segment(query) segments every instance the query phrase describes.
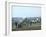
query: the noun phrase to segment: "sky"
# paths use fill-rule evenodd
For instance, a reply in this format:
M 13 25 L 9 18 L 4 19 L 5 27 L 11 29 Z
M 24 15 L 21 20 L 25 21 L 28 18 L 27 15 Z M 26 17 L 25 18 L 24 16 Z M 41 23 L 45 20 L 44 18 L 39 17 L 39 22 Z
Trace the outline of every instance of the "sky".
M 24 7 L 20 6 L 22 7 L 18 6 L 13 6 L 11 10 L 12 14 L 12 17 L 37 17 L 41 16 L 41 8 L 39 7 Z

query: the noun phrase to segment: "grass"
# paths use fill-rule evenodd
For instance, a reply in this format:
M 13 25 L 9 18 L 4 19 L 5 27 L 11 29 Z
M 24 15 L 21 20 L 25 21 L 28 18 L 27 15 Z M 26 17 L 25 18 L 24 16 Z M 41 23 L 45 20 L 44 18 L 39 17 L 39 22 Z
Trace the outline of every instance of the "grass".
M 33 24 L 29 27 L 27 26 L 21 27 L 23 28 L 17 28 L 11 30 L 13 31 L 17 31 L 28 30 L 41 30 L 41 24 L 39 23 L 35 23 L 37 24 Z

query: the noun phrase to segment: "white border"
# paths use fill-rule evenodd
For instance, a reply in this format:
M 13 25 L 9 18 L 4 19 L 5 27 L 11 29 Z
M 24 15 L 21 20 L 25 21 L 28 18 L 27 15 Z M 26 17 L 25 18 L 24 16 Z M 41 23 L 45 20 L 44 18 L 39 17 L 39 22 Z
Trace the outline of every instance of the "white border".
M 36 4 L 36 3 L 23 3 L 21 4 L 21 3 L 16 3 L 16 2 L 7 2 L 7 34 L 9 34 L 10 33 L 10 35 L 13 35 L 18 33 L 20 33 L 20 31 L 16 31 L 14 32 L 12 31 L 12 27 L 11 27 L 11 7 L 12 5 L 22 5 L 23 4 L 24 6 L 28 6 L 26 4 L 30 4 L 29 6 L 36 6 L 36 7 L 38 6 L 41 7 L 42 9 L 41 9 L 41 12 L 44 12 L 44 4 Z M 39 32 L 39 31 L 43 31 L 44 30 L 43 25 L 42 25 L 42 30 L 36 30 L 37 31 L 33 30 L 33 31 L 29 30 L 29 33 L 30 31 L 32 32 Z M 42 18 L 42 13 L 41 13 L 41 18 Z M 41 24 L 43 24 L 41 20 Z M 23 32 L 22 30 L 21 32 Z M 24 4 L 25 4 L 25 5 Z M 24 31 L 25 32 L 25 31 Z M 27 31 L 26 31 L 27 32 Z

